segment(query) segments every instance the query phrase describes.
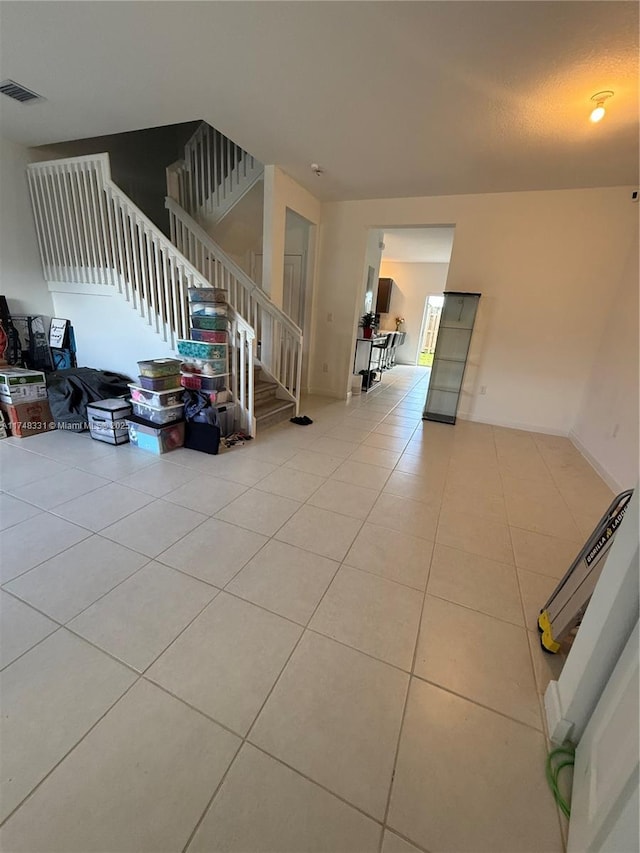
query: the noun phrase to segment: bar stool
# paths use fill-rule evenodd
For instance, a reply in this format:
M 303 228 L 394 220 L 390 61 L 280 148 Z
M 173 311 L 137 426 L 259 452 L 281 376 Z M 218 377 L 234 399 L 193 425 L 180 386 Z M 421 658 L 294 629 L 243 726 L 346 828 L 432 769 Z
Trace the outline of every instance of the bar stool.
M 400 335 L 397 331 L 391 335 L 392 339 L 390 343 L 389 352 L 387 360 L 389 369 L 395 365 L 396 355 L 396 349 L 399 342 Z
M 385 336 L 384 340 L 379 340 L 379 343 L 372 343 L 372 350 L 374 349 L 378 351 L 377 356 L 377 362 L 373 365 L 376 369 L 383 370 L 388 369 L 389 365 L 388 363 L 389 347 L 394 335 L 390 333 Z

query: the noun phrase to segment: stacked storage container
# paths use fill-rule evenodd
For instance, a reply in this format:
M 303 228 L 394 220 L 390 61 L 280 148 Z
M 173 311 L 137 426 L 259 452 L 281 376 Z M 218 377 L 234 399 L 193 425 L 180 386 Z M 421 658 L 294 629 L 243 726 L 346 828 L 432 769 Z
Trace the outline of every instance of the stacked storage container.
M 139 384 L 129 384 L 133 416 L 128 419 L 129 438 L 132 444 L 159 455 L 182 446 L 184 442 L 183 388 L 180 383 L 180 360 L 164 358 L 147 360 L 138 362 L 139 372 Z
M 183 358 L 181 384 L 188 389 L 205 391 L 210 394 L 212 403 L 218 410 L 222 435 L 229 435 L 234 429 L 233 403 L 229 401 L 229 394 L 227 390 L 229 373 L 228 315 L 227 294 L 223 288 L 189 288 L 191 327 L 190 332 L 191 340 L 178 340 L 178 352 Z

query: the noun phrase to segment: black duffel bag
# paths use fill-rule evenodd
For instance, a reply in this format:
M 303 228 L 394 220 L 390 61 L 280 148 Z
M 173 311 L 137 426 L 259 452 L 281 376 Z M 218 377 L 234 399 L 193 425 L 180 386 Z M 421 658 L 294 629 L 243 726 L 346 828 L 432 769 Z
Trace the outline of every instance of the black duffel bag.
M 217 411 L 211 404 L 209 396 L 205 392 L 186 390 L 184 396 L 185 434 L 184 447 L 190 449 L 214 455 L 218 455 L 221 433 L 218 418 Z

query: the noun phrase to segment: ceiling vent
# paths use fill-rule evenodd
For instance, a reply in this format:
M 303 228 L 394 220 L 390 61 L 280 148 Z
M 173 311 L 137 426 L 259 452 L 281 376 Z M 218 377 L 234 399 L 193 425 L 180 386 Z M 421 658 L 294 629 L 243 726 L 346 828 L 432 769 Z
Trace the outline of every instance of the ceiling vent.
M 24 104 L 39 101 L 45 100 L 44 98 L 33 91 L 10 79 L 0 81 L 0 92 L 17 101 Z

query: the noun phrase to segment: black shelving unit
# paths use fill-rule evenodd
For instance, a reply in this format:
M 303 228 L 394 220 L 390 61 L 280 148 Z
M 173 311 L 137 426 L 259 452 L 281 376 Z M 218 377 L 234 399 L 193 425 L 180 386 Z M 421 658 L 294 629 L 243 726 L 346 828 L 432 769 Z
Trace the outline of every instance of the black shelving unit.
M 432 367 L 429 387 L 423 415 L 424 419 L 455 425 L 457 411 L 471 339 L 480 297 L 480 293 L 454 292 L 445 292 L 444 301 Z

